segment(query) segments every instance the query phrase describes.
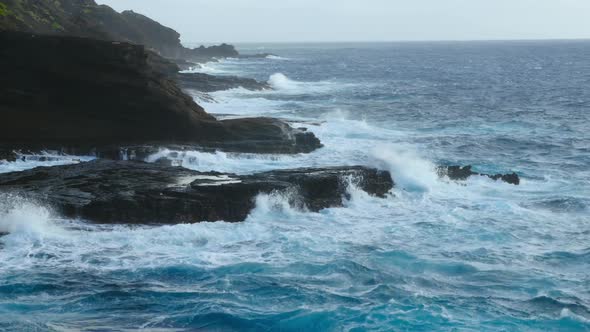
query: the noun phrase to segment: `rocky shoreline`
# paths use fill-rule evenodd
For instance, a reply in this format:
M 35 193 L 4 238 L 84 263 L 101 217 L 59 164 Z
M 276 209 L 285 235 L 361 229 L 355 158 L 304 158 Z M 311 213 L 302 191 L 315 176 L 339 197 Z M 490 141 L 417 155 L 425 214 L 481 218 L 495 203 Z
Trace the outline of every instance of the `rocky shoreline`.
M 79 1 L 61 0 L 51 3 L 7 0 L 7 17 L 0 22 L 0 111 L 0 160 L 15 162 L 21 153 L 35 153 L 52 149 L 60 154 L 96 156 L 98 160 L 66 166 L 46 167 L 0 175 L 0 193 L 22 196 L 55 208 L 61 215 L 102 223 L 168 224 L 208 221 L 243 221 L 254 207 L 256 197 L 261 194 L 289 195 L 289 203 L 311 211 L 343 205 L 351 184 L 372 195 L 383 198 L 395 185 L 389 172 L 358 166 L 273 171 L 245 176 L 212 172 L 205 173 L 172 166 L 164 160 L 150 164 L 143 161 L 163 147 L 178 150 L 221 151 L 247 153 L 283 154 L 310 153 L 322 147 L 320 140 L 304 128 L 296 128 L 284 120 L 269 118 L 249 118 L 220 120 L 209 114 L 186 93 L 194 92 L 203 94 L 237 88 L 256 90 L 272 89 L 268 83 L 232 76 L 216 76 L 181 71 L 201 63 L 227 57 L 245 58 L 265 57 L 269 54 L 241 55 L 230 44 L 189 49 L 181 45 L 178 33 L 142 15 L 129 11 L 118 13 L 107 6 L 99 6 L 92 0 Z M 473 172 L 470 167 L 451 166 L 438 168 L 439 175 L 454 180 L 464 180 L 471 176 L 481 175 L 517 185 L 521 182 L 516 174 L 485 175 Z
M 0 142 L 5 147 L 39 150 L 44 149 L 76 149 L 80 151 L 100 150 L 105 147 L 134 145 L 150 143 L 155 145 L 184 144 L 243 152 L 294 153 L 309 152 L 321 147 L 319 140 L 309 133 L 276 119 L 256 118 L 218 121 L 181 90 L 170 76 L 171 69 L 178 71 L 177 67 L 140 46 L 126 43 L 100 41 L 86 38 L 36 35 L 19 32 L 0 32 L 0 43 L 6 46 L 0 54 L 0 69 L 3 79 L 0 83 L 0 110 L 4 120 L 0 125 Z M 207 86 L 209 81 L 205 79 L 200 82 L 200 86 Z M 198 75 L 188 86 L 197 85 Z M 235 78 L 232 84 L 239 84 L 240 79 Z M 217 79 L 216 87 L 222 79 Z M 201 91 L 206 89 L 197 87 Z
M 57 4 L 8 2 L 10 16 L 0 24 L 0 42 L 4 46 L 0 54 L 0 112 L 4 120 L 0 126 L 0 159 L 13 163 L 23 151 L 31 153 L 54 149 L 59 154 L 94 155 L 99 160 L 74 165 L 35 169 L 2 175 L 0 192 L 19 195 L 52 207 L 65 216 L 84 218 L 93 222 L 142 223 L 178 223 L 225 220 L 242 222 L 252 209 L 258 194 L 299 191 L 302 205 L 313 211 L 341 204 L 345 195 L 344 178 L 357 174 L 361 184 L 374 180 L 385 181 L 380 188 L 368 185 L 373 194 L 382 195 L 393 186 L 390 175 L 363 168 L 340 168 L 268 173 L 249 176 L 196 172 L 162 163 L 148 164 L 141 161 L 165 146 L 192 150 L 279 154 L 309 153 L 323 146 L 312 133 L 277 119 L 257 118 L 219 120 L 205 112 L 184 90 L 205 93 L 241 87 L 254 90 L 271 89 L 268 84 L 237 77 L 219 77 L 196 73 L 180 73 L 184 67 L 221 58 L 242 56 L 230 45 L 186 49 L 180 43 L 178 33 L 144 16 L 129 11 L 118 14 L 107 6 L 98 6 L 91 0 L 80 2 L 64 0 Z M 61 23 L 58 31 L 39 23 L 36 17 L 48 17 Z M 211 184 L 201 183 L 204 178 L 212 180 Z M 246 55 L 243 57 L 259 57 L 267 55 Z M 216 179 L 235 179 L 230 181 L 212 181 Z
M 280 170 L 244 176 L 214 172 L 199 172 L 172 166 L 132 161 L 95 160 L 90 162 L 56 167 L 41 167 L 25 171 L 0 175 L 0 192 L 17 195 L 55 208 L 60 215 L 100 223 L 149 224 L 171 224 L 221 220 L 229 222 L 243 221 L 254 207 L 256 197 L 260 194 L 276 194 L 289 195 L 293 204 L 311 211 L 318 211 L 324 208 L 342 206 L 350 182 L 371 194 L 382 197 L 393 187 L 393 181 L 388 172 L 362 167 L 339 167 L 316 169 Z

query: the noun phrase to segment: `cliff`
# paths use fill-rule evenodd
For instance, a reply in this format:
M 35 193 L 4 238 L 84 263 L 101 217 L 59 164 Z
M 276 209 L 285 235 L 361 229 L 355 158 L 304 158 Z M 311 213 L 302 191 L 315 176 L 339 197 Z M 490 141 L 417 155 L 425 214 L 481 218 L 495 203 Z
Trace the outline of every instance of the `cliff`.
M 5 146 L 29 148 L 94 147 L 154 143 L 161 144 L 182 143 L 214 148 L 227 148 L 235 151 L 256 152 L 263 148 L 265 152 L 299 153 L 311 151 L 321 146 L 313 134 L 301 132 L 275 119 L 250 119 L 219 121 L 207 113 L 188 96 L 164 73 L 171 65 L 139 45 L 74 37 L 35 35 L 29 33 L 0 31 L 0 107 L 0 143 Z
M 222 57 L 237 57 L 239 54 L 234 46 L 226 44 L 217 45 L 208 47 L 203 46 L 193 49 L 185 48 L 180 41 L 180 34 L 174 30 L 164 26 L 148 17 L 132 11 L 124 11 L 119 15 L 126 21 L 126 26 L 118 27 L 109 26 L 104 29 L 117 40 L 126 40 L 133 43 L 146 45 L 148 47 L 157 50 L 162 55 L 168 58 L 175 59 L 189 59 L 195 61 L 205 61 L 211 58 Z M 125 31 L 128 29 L 134 29 L 140 32 L 139 34 L 130 34 Z
M 186 59 L 196 61 L 205 61 L 217 57 L 232 57 L 239 55 L 233 46 L 225 44 L 217 46 L 188 49 L 181 45 L 179 33 L 143 15 L 130 11 L 119 13 L 108 6 L 96 4 L 94 0 L 42 0 L 0 0 L 0 31 L 20 31 L 33 33 L 84 37 L 103 40 L 120 41 L 143 45 L 165 57 L 173 59 Z
M 125 43 L 100 41 L 74 37 L 40 36 L 22 33 L 1 32 L 0 40 L 4 46 L 0 52 L 0 113 L 3 119 L 0 140 L 4 142 L 18 140 L 24 142 L 33 139 L 37 141 L 66 143 L 70 140 L 88 141 L 93 140 L 98 142 L 157 139 L 188 139 L 203 136 L 193 130 L 203 121 L 216 121 L 180 90 L 173 82 L 166 79 L 148 63 L 149 57 L 142 46 Z

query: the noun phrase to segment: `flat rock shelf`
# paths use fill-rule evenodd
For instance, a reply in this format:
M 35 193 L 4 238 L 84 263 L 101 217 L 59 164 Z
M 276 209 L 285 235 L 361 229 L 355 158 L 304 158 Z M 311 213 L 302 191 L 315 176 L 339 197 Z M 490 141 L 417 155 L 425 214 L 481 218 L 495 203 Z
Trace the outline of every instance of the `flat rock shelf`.
M 237 222 L 245 220 L 255 205 L 255 199 L 260 194 L 287 194 L 292 204 L 311 211 L 318 211 L 324 208 L 342 206 L 348 194 L 349 185 L 354 185 L 372 195 L 383 197 L 393 188 L 394 183 L 389 172 L 359 166 L 353 167 L 310 168 L 288 170 L 280 170 L 243 176 L 213 172 L 199 172 L 177 167 L 133 161 L 96 160 L 91 162 L 55 167 L 41 167 L 30 170 L 0 175 L 0 191 L 21 196 L 52 207 L 63 216 L 78 218 L 97 223 L 150 224 L 172 224 L 208 221 L 220 221 Z

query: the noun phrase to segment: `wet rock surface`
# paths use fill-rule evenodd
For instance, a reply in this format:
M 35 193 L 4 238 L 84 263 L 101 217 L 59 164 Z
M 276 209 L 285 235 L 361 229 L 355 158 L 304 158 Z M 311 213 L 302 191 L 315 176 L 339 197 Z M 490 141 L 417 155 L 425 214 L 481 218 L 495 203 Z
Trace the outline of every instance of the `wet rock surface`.
M 244 221 L 255 205 L 256 195 L 273 193 L 287 195 L 291 204 L 313 211 L 318 211 L 324 208 L 342 206 L 351 182 L 359 188 L 375 196 L 384 197 L 392 188 L 394 184 L 389 172 L 362 167 L 315 168 L 273 171 L 245 176 L 212 172 L 205 173 L 164 165 L 130 161 L 95 160 L 90 162 L 64 166 L 42 167 L 30 170 L 0 175 L 0 191 L 18 195 L 50 206 L 63 216 L 83 219 L 98 223 L 151 224 L 171 224 L 221 220 L 233 222 Z
M 176 78 L 182 88 L 187 89 L 192 89 L 203 92 L 210 92 L 221 91 L 238 88 L 242 88 L 255 91 L 258 90 L 269 90 L 272 88 L 266 83 L 259 82 L 253 79 L 234 76 L 216 76 L 199 73 L 179 73 Z
M 517 173 L 505 174 L 486 174 L 474 172 L 471 165 L 467 166 L 441 166 L 437 168 L 438 175 L 442 177 L 447 177 L 452 180 L 464 181 L 465 180 L 472 176 L 484 176 L 492 179 L 497 181 L 499 180 L 511 184 L 516 185 L 520 185 L 520 178 Z

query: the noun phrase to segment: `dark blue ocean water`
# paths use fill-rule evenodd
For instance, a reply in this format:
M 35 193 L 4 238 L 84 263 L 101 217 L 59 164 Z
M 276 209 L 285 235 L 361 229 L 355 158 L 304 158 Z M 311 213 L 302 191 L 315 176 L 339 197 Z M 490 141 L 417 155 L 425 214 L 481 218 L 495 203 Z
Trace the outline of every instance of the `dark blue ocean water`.
M 186 152 L 175 158 L 178 164 L 191 169 L 228 171 L 243 174 L 278 168 L 361 164 L 390 170 L 398 185 L 387 200 L 370 197 L 351 186 L 347 206 L 314 213 L 293 209 L 281 195 L 260 196 L 249 220 L 240 224 L 215 223 L 156 227 L 92 226 L 76 220 L 63 220 L 47 207 L 12 197 L 2 196 L 0 229 L 11 233 L 0 239 L 0 330 L 101 331 L 147 329 L 179 331 L 590 331 L 590 56 L 590 41 L 558 41 L 550 42 L 500 42 L 292 45 L 240 45 L 243 53 L 270 52 L 279 56 L 265 59 L 230 59 L 195 70 L 222 75 L 240 75 L 269 81 L 275 91 L 253 92 L 240 89 L 212 94 L 215 102 L 196 99 L 218 117 L 273 116 L 288 119 L 315 132 L 326 147 L 308 155 L 287 156 Z M 440 164 L 472 164 L 479 172 L 518 172 L 524 180 L 518 187 L 478 177 L 460 184 L 436 177 L 433 167 Z M 46 163 L 29 156 L 29 161 L 0 165 L 0 172 L 73 161 L 65 158 Z M 151 159 L 171 154 L 165 149 Z

